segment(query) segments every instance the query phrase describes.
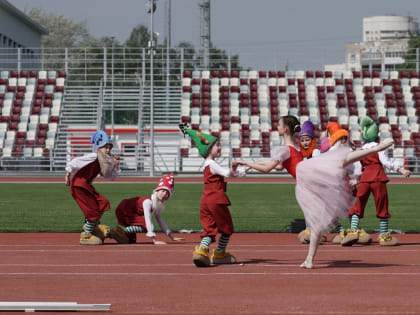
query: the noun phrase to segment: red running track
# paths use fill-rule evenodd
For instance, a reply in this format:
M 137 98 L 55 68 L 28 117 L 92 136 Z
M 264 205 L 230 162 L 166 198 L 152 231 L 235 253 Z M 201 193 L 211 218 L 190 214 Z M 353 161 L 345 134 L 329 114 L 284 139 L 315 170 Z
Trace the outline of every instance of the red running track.
M 399 235 L 401 247 L 381 247 L 376 243 L 366 246 L 343 247 L 329 243 L 321 246 L 313 270 L 302 269 L 298 267 L 306 255 L 307 245 L 297 244 L 296 234 L 269 233 L 247 234 L 233 234 L 229 249 L 243 265 L 228 265 L 206 268 L 198 268 L 193 265 L 191 259 L 193 247 L 199 242 L 199 234 L 182 234 L 187 239 L 182 243 L 175 243 L 159 246 L 148 244 L 144 235 L 138 238 L 145 243 L 119 245 L 110 240 L 103 246 L 88 247 L 78 245 L 79 234 L 65 233 L 1 233 L 0 238 L 0 277 L 2 301 L 75 302 L 86 304 L 111 304 L 112 314 L 321 314 L 420 314 L 420 235 Z M 164 239 L 164 235 L 158 235 L 158 239 Z

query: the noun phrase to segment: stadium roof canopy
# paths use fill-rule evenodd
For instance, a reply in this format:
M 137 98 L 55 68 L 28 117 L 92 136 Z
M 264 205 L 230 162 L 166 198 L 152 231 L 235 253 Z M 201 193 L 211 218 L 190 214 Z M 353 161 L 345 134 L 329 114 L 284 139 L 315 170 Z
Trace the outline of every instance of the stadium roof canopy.
M 27 25 L 37 32 L 42 35 L 48 35 L 48 30 L 39 24 L 34 21 L 28 16 L 23 12 L 18 9 L 9 2 L 10 1 L 4 0 L 0 0 L 0 7 L 2 8 L 9 13 L 14 16 Z

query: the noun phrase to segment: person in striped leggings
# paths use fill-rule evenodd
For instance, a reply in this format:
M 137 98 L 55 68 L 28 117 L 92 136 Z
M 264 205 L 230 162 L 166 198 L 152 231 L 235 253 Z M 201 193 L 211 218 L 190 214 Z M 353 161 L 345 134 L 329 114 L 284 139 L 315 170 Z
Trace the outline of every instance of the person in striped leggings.
M 99 224 L 99 221 L 105 211 L 110 210 L 110 204 L 108 200 L 93 187 L 92 183 L 97 176 L 101 175 L 108 179 L 114 180 L 119 172 L 119 156 L 111 156 L 112 142 L 104 130 L 95 132 L 90 141 L 94 146 L 95 152 L 91 153 L 72 159 L 66 166 L 65 184 L 70 187 L 70 193 L 82 211 L 85 217 L 85 223 L 80 238 L 80 245 L 102 245 L 109 232 L 109 227 L 104 225 Z
M 136 197 L 122 200 L 116 209 L 115 213 L 118 221 L 118 225 L 112 228 L 110 232 L 110 237 L 114 239 L 119 243 L 125 244 L 130 243 L 136 243 L 136 234 L 145 232 L 147 237 L 150 237 L 154 245 L 163 245 L 167 242 L 157 240 L 152 221 L 152 215 L 153 213 L 162 231 L 173 241 L 182 241 L 183 238 L 174 237 L 171 231 L 163 219 L 161 214 L 165 208 L 165 202 L 171 197 L 174 187 L 174 178 L 173 174 L 168 174 L 161 179 L 150 197 Z
M 389 159 L 387 155 L 386 151 L 376 152 L 371 154 L 361 160 L 362 168 L 362 173 L 356 197 L 357 199 L 353 207 L 349 212 L 351 219 L 351 229 L 347 233 L 341 244 L 346 246 L 350 246 L 358 241 L 359 235 L 358 233 L 360 220 L 364 215 L 364 211 L 371 192 L 374 196 L 376 209 L 376 215 L 380 222 L 380 227 L 379 244 L 382 246 L 393 246 L 398 245 L 398 240 L 390 234 L 388 226 L 388 221 L 391 216 L 388 210 L 388 196 L 386 184 L 389 180 L 383 169 L 384 167 L 391 171 L 398 172 L 406 177 L 410 176 L 411 172 L 399 166 L 396 162 Z M 361 121 L 362 138 L 365 143 L 362 147 L 362 151 L 373 148 L 378 145 L 379 133 L 377 124 L 369 117 L 364 117 Z
M 217 137 L 200 132 L 196 130 L 188 129 L 188 125 L 182 124 L 180 126 L 181 131 L 184 135 L 188 134 L 196 144 L 200 154 L 205 160 L 203 165 L 204 171 L 204 187 L 200 205 L 200 219 L 203 229 L 200 245 L 196 247 L 193 253 L 193 263 L 198 267 L 207 267 L 213 264 L 231 264 L 236 263 L 236 258 L 226 251 L 230 238 L 234 231 L 233 223 L 229 209 L 230 202 L 226 194 L 226 184 L 224 178 L 228 177 L 245 176 L 245 168 L 237 169 L 237 162 L 232 162 L 231 168 L 222 167 L 214 160 L 221 156 L 221 144 Z M 209 252 L 210 243 L 215 242 L 217 233 L 221 233 L 217 246 L 210 257 Z

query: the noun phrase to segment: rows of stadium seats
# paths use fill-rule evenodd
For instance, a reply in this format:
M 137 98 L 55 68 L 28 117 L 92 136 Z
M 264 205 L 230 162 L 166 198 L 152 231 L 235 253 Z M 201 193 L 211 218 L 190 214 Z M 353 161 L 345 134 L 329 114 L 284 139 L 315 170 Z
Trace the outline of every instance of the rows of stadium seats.
M 368 115 L 378 122 L 382 139 L 393 137 L 397 150 L 404 149 L 407 155 L 420 156 L 420 139 L 418 117 L 420 110 L 420 97 L 419 72 L 377 71 L 350 72 L 294 71 L 258 71 L 211 71 L 184 71 L 182 85 L 182 102 L 181 109 L 182 121 L 190 123 L 192 128 L 219 136 L 222 143 L 222 156 L 244 157 L 253 156 L 269 156 L 271 147 L 281 144 L 277 131 L 278 117 L 289 114 L 300 117 L 301 122 L 310 119 L 316 126 L 322 132 L 329 121 L 337 121 L 350 132 L 351 140 L 358 145 L 362 144 L 359 122 L 361 117 Z M 189 141 L 181 140 L 181 156 L 197 156 L 197 149 Z M 323 135 L 317 130 L 316 139 Z
M 0 121 L 0 151 L 2 158 L 33 158 L 48 157 L 51 150 L 54 146 L 59 118 L 64 89 L 66 74 L 65 72 L 48 71 L 22 71 L 19 73 L 16 71 L 0 71 L 0 108 L 1 112 Z

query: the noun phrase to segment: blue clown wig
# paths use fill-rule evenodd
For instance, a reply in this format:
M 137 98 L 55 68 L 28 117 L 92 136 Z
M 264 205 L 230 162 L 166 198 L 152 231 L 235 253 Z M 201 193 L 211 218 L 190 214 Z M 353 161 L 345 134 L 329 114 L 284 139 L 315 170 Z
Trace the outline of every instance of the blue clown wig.
M 112 142 L 109 137 L 105 131 L 99 130 L 94 133 L 90 140 L 90 143 L 94 144 L 94 149 L 96 150 L 103 147 L 108 144 L 109 144 L 112 146 L 113 146 Z

